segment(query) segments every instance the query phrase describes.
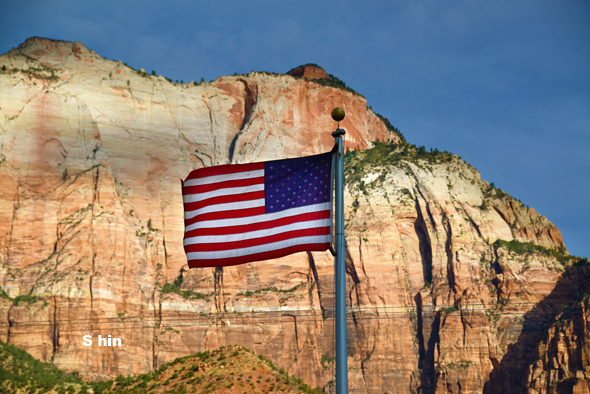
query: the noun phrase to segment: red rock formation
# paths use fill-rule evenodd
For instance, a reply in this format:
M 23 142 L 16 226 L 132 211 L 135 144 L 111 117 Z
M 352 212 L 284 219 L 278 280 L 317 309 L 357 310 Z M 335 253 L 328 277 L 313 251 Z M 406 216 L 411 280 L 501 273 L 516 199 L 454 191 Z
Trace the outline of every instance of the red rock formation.
M 333 258 L 327 253 L 300 253 L 281 259 L 219 269 L 187 269 L 182 245 L 183 217 L 179 181 L 194 168 L 232 162 L 246 162 L 307 155 L 326 151 L 333 147 L 331 109 L 337 105 L 345 108 L 346 147 L 360 150 L 351 156 L 345 200 L 347 208 L 347 267 L 349 318 L 349 375 L 351 391 L 365 393 L 392 391 L 482 392 L 486 387 L 506 387 L 505 373 L 519 361 L 511 347 L 540 348 L 541 338 L 520 338 L 536 314 L 545 316 L 544 305 L 559 308 L 572 293 L 554 294 L 568 276 L 561 261 L 541 248 L 525 253 L 500 240 L 537 244 L 549 249 L 564 248 L 560 233 L 548 220 L 482 181 L 477 171 L 452 155 L 419 154 L 400 140 L 368 107 L 362 95 L 286 75 L 262 73 L 219 78 L 211 83 L 178 85 L 102 58 L 82 45 L 36 38 L 0 57 L 7 70 L 0 74 L 0 280 L 0 339 L 22 347 L 39 359 L 98 378 L 143 373 L 185 354 L 237 343 L 266 356 L 312 386 L 330 384 L 333 364 Z M 121 337 L 123 347 L 83 346 L 82 335 Z M 549 371 L 540 379 L 533 359 L 527 381 L 546 393 Z M 566 375 L 587 376 L 568 364 Z M 363 153 L 377 141 L 392 142 Z
M 287 72 L 287 74 L 296 77 L 308 79 L 320 79 L 327 78 L 328 75 L 324 69 L 314 64 L 307 64 L 295 68 Z

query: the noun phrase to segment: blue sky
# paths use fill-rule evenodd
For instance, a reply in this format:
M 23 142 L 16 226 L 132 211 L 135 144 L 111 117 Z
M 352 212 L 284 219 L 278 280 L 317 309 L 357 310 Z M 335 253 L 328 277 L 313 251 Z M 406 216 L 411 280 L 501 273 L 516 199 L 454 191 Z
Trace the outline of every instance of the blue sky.
M 482 177 L 543 214 L 561 230 L 570 253 L 590 257 L 590 58 L 590 2 L 586 0 L 542 0 L 308 1 L 284 1 L 109 0 L 95 1 L 52 0 L 2 1 L 0 8 L 0 53 L 4 53 L 33 35 L 82 43 L 102 56 L 178 80 L 211 80 L 219 76 L 252 71 L 285 72 L 303 63 L 316 63 L 366 97 L 370 106 L 400 129 L 410 143 L 455 153 L 481 171 Z

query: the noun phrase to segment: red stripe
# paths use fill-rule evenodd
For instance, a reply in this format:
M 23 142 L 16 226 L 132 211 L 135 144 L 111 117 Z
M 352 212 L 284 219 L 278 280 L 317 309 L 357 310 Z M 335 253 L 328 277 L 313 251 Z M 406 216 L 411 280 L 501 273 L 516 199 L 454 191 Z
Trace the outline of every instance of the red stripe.
M 189 231 L 185 233 L 185 239 L 187 238 L 206 235 L 222 235 L 242 233 L 247 232 L 267 229 L 281 226 L 293 223 L 330 218 L 330 210 L 316 212 L 306 213 L 274 220 L 270 221 L 254 223 L 245 225 L 207 228 L 201 228 Z
M 264 162 L 258 162 L 260 163 L 238 164 L 232 164 L 222 165 L 211 167 L 207 167 L 194 170 L 189 174 L 185 180 L 200 178 L 211 176 L 227 174 L 235 173 L 258 170 L 264 169 Z
M 216 267 L 229 266 L 252 262 L 273 259 L 285 256 L 293 253 L 305 251 L 324 251 L 330 248 L 330 243 L 318 243 L 314 244 L 308 244 L 296 245 L 283 249 L 267 252 L 232 258 L 222 259 L 214 259 L 192 260 L 188 261 L 189 268 L 210 267 Z
M 222 219 L 239 218 L 243 217 L 256 216 L 260 215 L 265 214 L 265 207 L 263 206 L 261 207 L 257 207 L 245 209 L 225 211 L 221 211 L 202 214 L 192 218 L 185 220 L 185 227 L 196 222 Z
M 185 246 L 185 252 L 198 252 L 219 251 L 244 248 L 272 243 L 294 238 L 313 236 L 326 235 L 330 234 L 330 227 L 320 227 L 318 228 L 313 228 L 286 232 L 261 238 L 248 239 L 239 241 L 219 243 L 194 244 Z
M 264 183 L 264 177 L 257 177 L 251 178 L 238 180 L 234 180 L 203 185 L 191 186 L 187 186 L 183 187 L 183 195 L 202 193 L 217 190 L 224 188 L 228 188 L 249 186 Z
M 187 203 L 184 206 L 185 213 L 202 208 L 207 206 L 220 204 L 225 203 L 238 202 L 251 200 L 264 199 L 265 195 L 265 191 L 258 191 L 254 192 L 237 194 L 215 197 L 195 202 Z

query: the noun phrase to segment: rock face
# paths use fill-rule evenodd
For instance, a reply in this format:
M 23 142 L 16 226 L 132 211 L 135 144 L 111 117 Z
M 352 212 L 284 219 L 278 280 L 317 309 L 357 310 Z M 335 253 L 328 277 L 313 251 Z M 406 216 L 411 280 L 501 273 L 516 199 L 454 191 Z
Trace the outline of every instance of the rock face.
M 588 386 L 588 304 L 570 324 L 533 326 L 536 318 L 559 320 L 562 306 L 580 298 L 588 278 L 588 266 L 568 258 L 559 230 L 541 215 L 481 180 L 478 171 L 451 154 L 429 152 L 409 146 L 370 109 L 361 95 L 287 75 L 260 73 L 220 78 L 210 83 L 178 85 L 102 58 L 81 44 L 34 38 L 0 57 L 0 296 L 0 338 L 62 368 L 97 378 L 147 372 L 177 357 L 235 343 L 262 354 L 310 385 L 330 387 L 333 376 L 333 258 L 327 253 L 300 253 L 280 259 L 220 269 L 187 269 L 182 243 L 183 219 L 180 180 L 196 167 L 302 156 L 328 151 L 333 146 L 331 108 L 345 108 L 346 147 L 354 151 L 347 156 L 346 191 L 349 386 L 352 392 L 492 392 L 498 388 L 551 392 L 554 379 L 569 379 L 579 392 Z M 121 338 L 122 346 L 99 346 L 98 336 Z M 510 374 L 523 361 L 521 381 L 515 383 Z M 83 335 L 93 336 L 93 346 L 83 346 Z M 527 335 L 532 327 L 539 327 L 535 336 Z
M 479 173 L 456 157 L 447 153 L 429 153 L 419 149 L 380 144 L 373 150 L 350 154 L 347 177 L 351 211 L 347 219 L 347 246 L 350 253 L 349 269 L 351 314 L 357 330 L 355 354 L 361 360 L 359 382 L 378 381 L 381 387 L 407 387 L 410 392 L 513 392 L 526 391 L 527 368 L 514 380 L 509 377 L 524 359 L 526 368 L 534 361 L 530 356 L 548 327 L 538 322 L 551 323 L 561 307 L 583 293 L 579 287 L 589 279 L 589 266 L 585 264 L 566 270 L 576 259 L 555 251 L 563 246 L 558 230 L 546 219 L 480 179 Z M 576 351 L 588 346 L 586 341 Z M 403 354 L 414 357 L 398 357 Z
M 528 386 L 531 392 L 559 392 L 590 393 L 590 305 L 587 295 L 583 300 L 567 305 L 566 309 L 561 313 L 543 337 L 538 346 L 533 352 L 535 360 L 529 367 L 528 380 Z

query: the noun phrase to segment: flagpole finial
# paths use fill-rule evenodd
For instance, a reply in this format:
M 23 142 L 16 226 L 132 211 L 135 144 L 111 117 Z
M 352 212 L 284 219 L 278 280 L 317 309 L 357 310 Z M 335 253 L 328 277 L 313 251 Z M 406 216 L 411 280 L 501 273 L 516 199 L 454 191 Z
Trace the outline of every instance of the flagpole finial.
M 338 129 L 339 127 L 339 122 L 345 118 L 345 110 L 339 107 L 336 107 L 332 110 L 331 115 L 333 119 L 334 120 L 338 122 Z

